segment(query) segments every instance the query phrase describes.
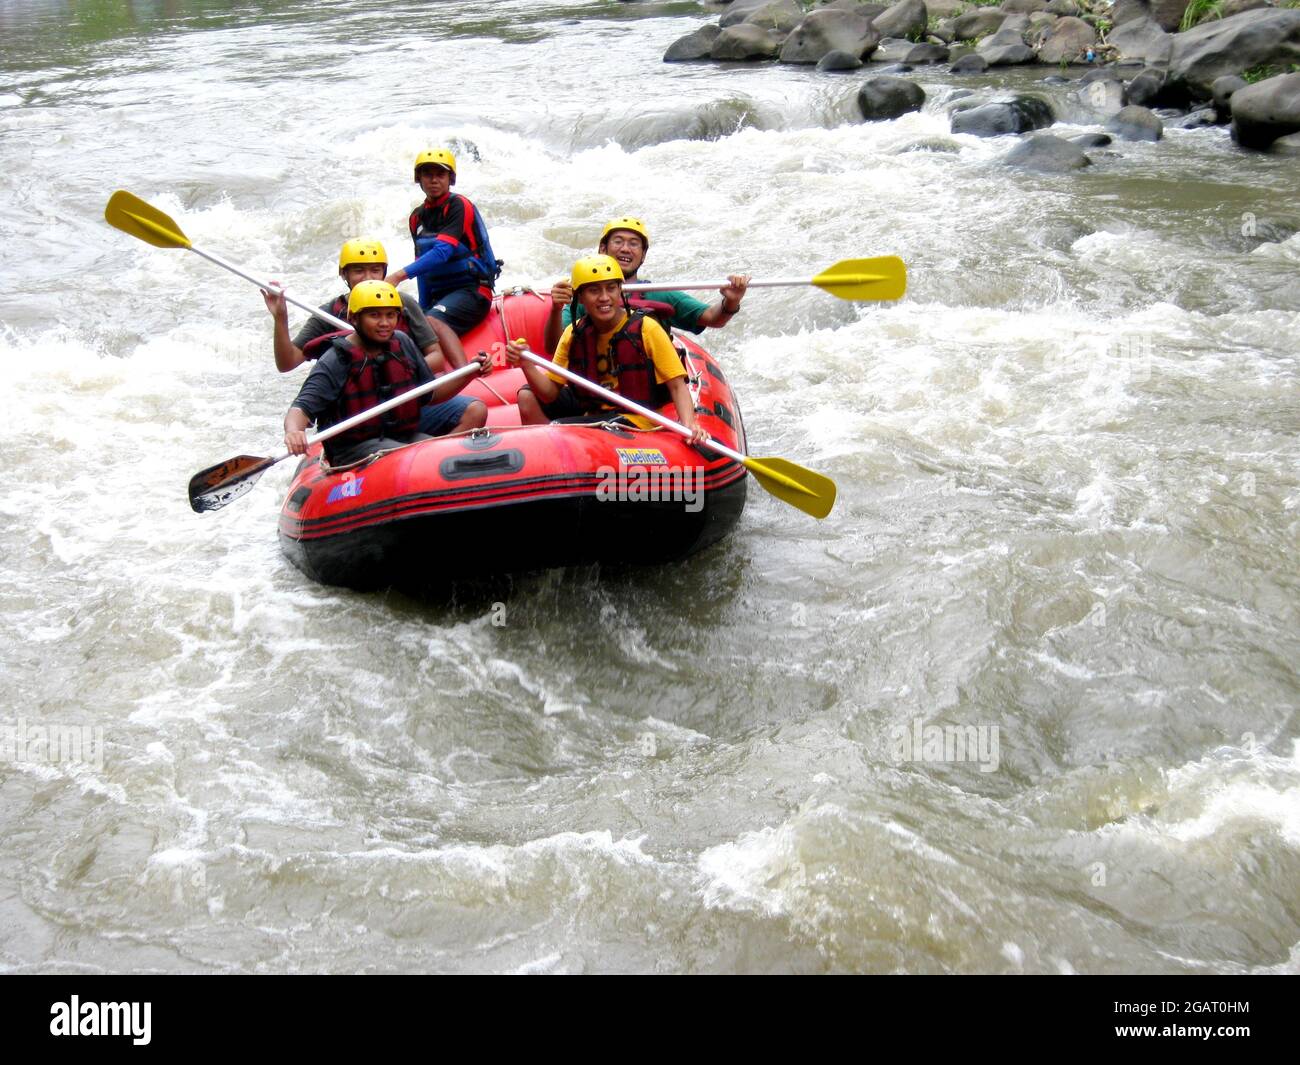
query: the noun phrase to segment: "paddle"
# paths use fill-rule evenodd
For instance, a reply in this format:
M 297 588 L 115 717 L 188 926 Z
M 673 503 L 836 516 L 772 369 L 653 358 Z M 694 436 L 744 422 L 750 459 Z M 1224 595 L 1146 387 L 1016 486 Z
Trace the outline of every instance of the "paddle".
M 167 248 L 182 248 L 193 252 L 253 283 L 269 293 L 283 295 L 287 302 L 329 323 L 339 329 L 351 332 L 354 328 L 350 323 L 318 308 L 300 301 L 284 292 L 281 288 L 247 273 L 237 266 L 214 254 L 194 246 L 171 217 L 125 190 L 119 190 L 112 195 L 105 209 L 105 219 L 110 225 L 156 247 Z
M 273 458 L 239 455 L 196 473 L 189 482 L 189 498 L 192 509 L 197 513 L 220 509 L 249 491 L 265 471 L 291 455 L 287 451 Z M 472 361 L 465 366 L 400 394 L 376 406 L 335 424 L 309 438 L 308 444 L 325 441 L 393 408 L 449 382 L 480 371 L 480 363 Z
M 749 288 L 814 285 L 844 300 L 894 300 L 902 297 L 906 288 L 906 266 L 896 255 L 871 258 L 841 260 L 812 278 L 786 278 L 749 281 Z M 678 283 L 630 283 L 623 286 L 624 293 L 643 293 L 673 290 L 717 290 L 730 284 L 726 278 L 721 280 Z
M 751 458 L 710 439 L 701 445 L 738 462 L 749 470 L 764 489 L 777 498 L 819 519 L 826 517 L 830 512 L 836 499 L 836 486 L 831 479 L 780 457 Z M 616 393 L 528 351 L 524 351 L 521 356 L 547 372 L 556 374 L 569 382 L 635 414 L 648 418 L 663 427 L 689 438 L 692 432 L 679 422 L 629 400 Z

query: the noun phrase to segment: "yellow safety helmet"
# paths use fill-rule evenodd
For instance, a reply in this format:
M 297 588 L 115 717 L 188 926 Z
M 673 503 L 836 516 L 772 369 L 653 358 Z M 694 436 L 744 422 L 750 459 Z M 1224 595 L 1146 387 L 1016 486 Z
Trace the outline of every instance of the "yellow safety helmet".
M 338 266 L 340 272 L 347 267 L 353 265 L 367 265 L 373 263 L 378 263 L 386 267 L 388 262 L 387 254 L 382 244 L 377 241 L 349 240 L 343 245 L 339 255 Z
M 650 240 L 647 228 L 642 220 L 628 216 L 616 218 L 607 223 L 602 233 L 598 244 L 603 244 L 612 232 L 618 230 L 628 230 L 636 233 L 642 237 L 647 252 L 650 245 Z
M 610 256 L 602 254 L 583 258 L 574 263 L 571 273 L 571 283 L 575 293 L 585 284 L 613 280 L 624 281 L 624 275 L 618 262 Z
M 450 184 L 454 185 L 456 181 L 456 173 L 457 167 L 455 157 L 449 150 L 443 149 L 425 150 L 417 155 L 414 166 L 414 182 L 419 183 L 419 172 L 421 167 L 427 165 L 436 165 L 448 169 L 451 173 Z
M 400 295 L 396 288 L 387 282 L 378 280 L 366 280 L 354 286 L 349 296 L 348 307 L 348 315 L 354 315 L 369 309 L 394 309 L 400 312 L 403 308 Z

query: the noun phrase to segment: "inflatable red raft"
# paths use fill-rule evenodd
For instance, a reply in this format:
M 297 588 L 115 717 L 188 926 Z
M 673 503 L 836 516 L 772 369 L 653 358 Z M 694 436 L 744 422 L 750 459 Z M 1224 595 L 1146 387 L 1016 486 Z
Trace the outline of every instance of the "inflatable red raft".
M 683 437 L 667 430 L 644 431 L 618 424 L 522 426 L 515 401 L 524 373 L 506 366 L 501 351 L 506 337 L 525 337 L 533 351 L 544 351 L 543 331 L 551 300 L 529 291 L 498 296 L 486 320 L 462 340 L 467 353 L 491 352 L 496 369 L 464 390 L 489 405 L 488 426 L 474 431 L 411 444 L 344 469 L 325 467 L 318 446 L 301 462 L 280 511 L 279 534 L 283 552 L 302 571 L 323 583 L 363 589 L 422 586 L 588 562 L 657 563 L 682 558 L 719 540 L 735 526 L 746 499 L 746 470 L 734 460 L 692 448 Z M 739 407 L 716 360 L 687 338 L 673 335 L 686 364 L 699 421 L 712 438 L 744 454 L 745 438 Z M 662 410 L 675 419 L 671 403 Z

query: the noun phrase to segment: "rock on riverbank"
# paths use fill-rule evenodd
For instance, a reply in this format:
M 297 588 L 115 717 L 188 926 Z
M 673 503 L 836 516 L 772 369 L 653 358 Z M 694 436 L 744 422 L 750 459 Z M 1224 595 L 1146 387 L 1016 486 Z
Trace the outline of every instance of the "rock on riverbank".
M 1179 128 L 1228 121 L 1237 109 L 1228 101 L 1244 100 L 1248 113 L 1233 125 L 1234 140 L 1243 147 L 1262 148 L 1295 133 L 1291 82 L 1241 96 L 1253 83 L 1268 84 L 1300 73 L 1300 0 L 1222 0 L 1207 12 L 1191 6 L 1192 0 L 1002 0 L 998 8 L 955 0 L 900 0 L 888 5 L 850 0 L 704 0 L 709 9 L 723 8 L 716 24 L 706 24 L 671 44 L 664 61 L 748 60 L 810 65 L 825 73 L 850 71 L 874 64 L 926 65 L 955 74 L 980 73 L 999 66 L 1097 64 L 1093 73 L 1104 73 L 1089 100 L 1106 117 L 1134 108 L 1114 130 L 1125 138 L 1158 139 L 1164 129 L 1147 106 L 1191 110 L 1196 120 L 1174 122 Z M 866 118 L 885 118 L 905 97 L 913 110 L 925 98 L 896 87 L 874 91 L 864 85 L 860 98 Z

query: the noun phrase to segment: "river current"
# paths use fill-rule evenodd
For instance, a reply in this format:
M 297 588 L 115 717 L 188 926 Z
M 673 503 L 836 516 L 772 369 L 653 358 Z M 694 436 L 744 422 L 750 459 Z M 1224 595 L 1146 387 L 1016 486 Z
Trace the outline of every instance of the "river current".
M 252 3 L 0 2 L 0 307 L 7 372 L 0 376 L 0 966 L 9 971 L 1295 972 L 1300 966 L 1300 614 L 1297 354 L 1300 347 L 1300 177 L 1293 161 L 1235 150 L 1225 129 L 1171 130 L 1159 144 L 1121 144 L 1072 177 L 1013 172 L 996 162 L 1007 143 L 950 134 L 946 106 L 962 89 L 1035 88 L 1082 130 L 1096 124 L 1042 68 L 963 81 L 921 72 L 926 108 L 894 121 L 862 125 L 853 110 L 860 78 L 773 65 L 662 64 L 663 49 L 712 14 L 700 4 L 598 0 Z M 184 496 L 190 474 L 232 454 L 273 454 L 300 376 L 275 373 L 267 315 L 254 288 L 187 252 L 149 248 L 103 223 L 107 196 L 125 187 L 170 213 L 193 241 L 316 301 L 336 294 L 334 259 L 343 238 L 378 236 L 403 265 L 415 153 L 444 143 L 459 152 L 459 185 L 487 217 L 507 285 L 549 286 L 615 214 L 643 216 L 654 236 L 646 272 L 659 279 L 810 274 L 844 257 L 898 254 L 909 264 L 909 295 L 897 304 L 847 303 L 813 289 L 753 291 L 732 326 L 704 337 L 739 393 L 754 455 L 782 455 L 836 479 L 840 501 L 822 524 L 755 490 L 730 540 L 670 570 L 609 574 L 583 567 L 520 578 L 497 600 L 427 601 L 316 586 L 281 557 L 274 530 L 288 463 L 219 514 L 192 514 Z M 430 545 L 429 566 L 456 566 L 475 545 Z

